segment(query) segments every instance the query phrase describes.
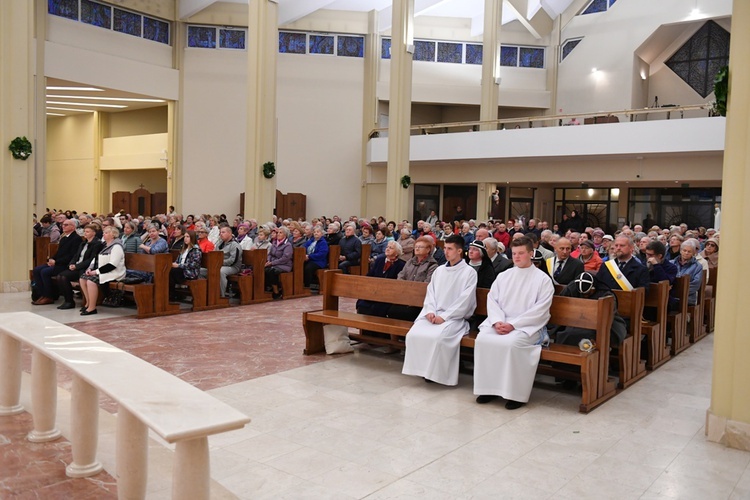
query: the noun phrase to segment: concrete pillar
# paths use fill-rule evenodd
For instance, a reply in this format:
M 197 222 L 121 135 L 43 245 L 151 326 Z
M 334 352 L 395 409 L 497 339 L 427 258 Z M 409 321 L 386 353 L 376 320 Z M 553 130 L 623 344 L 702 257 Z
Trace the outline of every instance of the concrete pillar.
M 388 140 L 388 156 L 385 215 L 387 220 L 401 220 L 409 217 L 410 210 L 408 206 L 409 190 L 403 188 L 401 182 L 402 177 L 409 174 L 412 74 L 412 57 L 414 18 L 414 0 L 394 0 L 392 7 L 392 32 L 391 55 L 390 94 Z
M 486 221 L 490 218 L 491 204 L 491 196 L 496 187 L 496 183 L 479 183 L 477 186 L 477 214 L 476 218 L 477 222 L 482 221 Z
M 484 17 L 483 50 L 480 113 L 480 121 L 496 120 L 498 116 L 498 108 L 500 80 L 500 32 L 502 21 L 502 0 L 485 0 Z M 480 130 L 497 130 L 497 124 L 480 124 Z M 478 206 L 478 216 L 481 220 L 486 215 L 486 211 L 480 211 Z
M 547 66 L 547 88 L 550 92 L 550 107 L 543 113 L 546 115 L 554 115 L 560 112 L 557 106 L 558 82 L 558 77 L 561 49 L 561 16 L 557 16 L 553 21 L 553 28 L 550 37 L 550 45 L 548 49 Z M 545 126 L 557 126 L 559 123 L 546 122 Z
M 276 178 L 266 179 L 263 175 L 263 165 L 268 162 L 276 164 L 277 152 L 276 81 L 276 61 L 278 50 L 278 7 L 275 1 L 268 0 L 249 0 L 248 40 L 248 108 L 245 200 L 244 217 L 252 217 L 264 222 L 271 220 L 275 203 Z M 275 165 L 277 169 L 284 168 L 280 165 Z
M 360 215 L 366 217 L 373 215 L 367 213 L 368 199 L 368 168 L 366 164 L 367 148 L 370 131 L 377 126 L 378 114 L 377 84 L 378 76 L 378 67 L 380 56 L 380 38 L 378 34 L 378 10 L 373 10 L 368 13 L 368 32 L 365 38 L 364 67 L 363 118 L 362 145 Z
M 6 0 L 0 3 L 0 111 L 0 194 L 0 218 L 5 222 L 3 230 L 0 234 L 0 283 L 2 292 L 29 290 L 28 271 L 31 267 L 32 249 L 32 205 L 34 197 L 34 168 L 43 168 L 43 158 L 37 158 L 35 130 L 34 69 L 34 3 L 27 0 Z M 14 138 L 24 136 L 31 142 L 33 151 L 31 157 L 26 160 L 14 159 L 7 148 Z
M 730 79 L 722 187 L 722 221 L 721 248 L 723 264 L 719 268 L 718 276 L 711 405 L 707 412 L 706 434 L 709 440 L 739 449 L 750 450 L 750 386 L 746 383 L 750 378 L 750 364 L 747 359 L 750 348 L 750 338 L 747 334 L 745 315 L 749 304 L 746 291 L 750 276 L 750 269 L 741 264 L 745 259 L 744 250 L 750 243 L 750 233 L 741 229 L 750 210 L 750 70 L 747 64 L 746 47 L 750 46 L 750 3 L 745 0 L 734 0 L 732 20 L 732 43 L 730 51 Z

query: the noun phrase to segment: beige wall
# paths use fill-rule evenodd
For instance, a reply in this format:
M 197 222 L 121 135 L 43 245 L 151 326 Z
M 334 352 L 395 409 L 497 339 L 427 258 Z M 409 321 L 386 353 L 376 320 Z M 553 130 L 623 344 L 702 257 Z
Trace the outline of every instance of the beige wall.
M 142 183 L 144 189 L 152 193 L 161 192 L 166 192 L 167 188 L 167 182 L 166 171 L 163 169 L 146 169 L 134 171 L 112 171 L 109 173 L 110 179 L 110 192 L 123 191 L 132 192 L 140 188 Z M 110 205 L 111 203 L 111 195 L 110 197 Z
M 94 186 L 95 182 L 94 159 L 94 134 L 95 120 L 93 112 L 65 117 L 51 117 L 47 119 L 47 145 L 46 200 L 44 208 L 76 209 L 79 213 L 83 211 L 94 211 L 96 206 Z
M 129 111 L 106 113 L 102 113 L 103 125 L 103 134 L 104 138 L 163 133 L 167 133 L 167 105 L 156 107 Z

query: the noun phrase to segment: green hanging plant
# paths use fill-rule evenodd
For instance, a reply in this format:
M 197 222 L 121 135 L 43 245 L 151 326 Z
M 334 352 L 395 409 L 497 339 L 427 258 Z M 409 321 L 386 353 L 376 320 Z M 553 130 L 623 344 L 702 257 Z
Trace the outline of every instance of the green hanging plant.
M 410 186 L 411 182 L 411 179 L 409 175 L 404 175 L 400 180 L 402 187 L 406 189 Z
M 268 179 L 270 179 L 274 177 L 276 172 L 276 170 L 274 162 L 269 161 L 269 162 L 264 163 L 262 168 L 264 177 Z
M 12 154 L 13 158 L 17 159 L 26 160 L 32 153 L 32 145 L 30 141 L 25 137 L 17 137 L 10 142 L 9 149 Z
M 728 66 L 723 66 L 719 71 L 715 77 L 713 90 L 715 95 L 715 100 L 712 111 L 717 115 L 722 116 L 726 116 L 727 109 L 728 91 L 729 77 L 728 70 Z

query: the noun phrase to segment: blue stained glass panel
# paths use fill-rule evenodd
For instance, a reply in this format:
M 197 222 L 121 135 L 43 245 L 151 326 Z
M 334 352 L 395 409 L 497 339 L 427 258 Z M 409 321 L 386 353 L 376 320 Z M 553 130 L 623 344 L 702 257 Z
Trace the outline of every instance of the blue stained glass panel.
M 143 38 L 159 42 L 165 44 L 169 45 L 169 30 L 170 26 L 168 22 L 143 16 Z
M 48 0 L 48 13 L 54 15 L 74 20 L 78 20 L 78 0 Z
M 309 52 L 312 54 L 327 54 L 334 55 L 334 37 L 329 35 L 310 35 L 309 40 Z
M 582 13 L 583 15 L 588 14 L 603 12 L 607 10 L 608 0 L 593 0 L 589 5 Z
M 470 44 L 466 43 L 466 64 L 477 64 L 481 65 L 483 61 L 483 46 L 478 44 Z
M 285 53 L 306 54 L 306 33 L 283 32 L 279 32 L 279 53 Z
M 337 55 L 348 57 L 364 57 L 364 37 L 348 36 L 339 35 L 337 42 Z
M 207 48 L 216 48 L 216 29 L 214 28 L 197 26 L 188 26 L 188 47 Z
M 112 7 L 87 0 L 81 0 L 81 22 L 108 29 L 111 29 L 111 8 Z
M 244 50 L 245 48 L 246 34 L 244 30 L 220 29 L 220 33 L 219 37 L 220 43 L 220 48 L 237 49 Z
M 610 7 L 615 4 L 616 0 L 609 0 L 609 5 Z
M 463 53 L 463 44 L 459 43 L 438 42 L 437 55 L 437 62 L 455 63 L 462 64 Z
M 501 66 L 509 66 L 514 67 L 518 66 L 518 47 L 514 46 L 501 46 L 500 61 Z
M 413 60 L 420 61 L 427 61 L 431 62 L 435 61 L 435 42 L 429 41 L 420 40 L 416 40 L 414 44 L 415 46 L 415 50 Z
M 391 39 L 387 38 L 383 38 L 382 40 L 381 38 L 381 58 L 384 59 L 391 59 Z
M 114 8 L 114 15 L 113 30 L 135 36 L 141 37 L 142 32 L 141 29 L 141 21 L 142 17 L 138 14 Z
M 544 54 L 545 52 L 543 48 L 536 48 L 520 47 L 520 53 L 519 66 L 527 68 L 535 68 L 544 69 Z
M 582 40 L 583 39 L 576 39 L 572 40 L 569 40 L 565 42 L 562 48 L 562 58 L 560 59 L 564 60 L 572 51 Z

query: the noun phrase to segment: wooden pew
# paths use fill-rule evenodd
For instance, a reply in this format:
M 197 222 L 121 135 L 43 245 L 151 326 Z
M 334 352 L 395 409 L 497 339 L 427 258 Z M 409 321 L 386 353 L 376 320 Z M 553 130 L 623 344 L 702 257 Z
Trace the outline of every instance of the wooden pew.
M 403 347 L 401 343 L 388 338 L 375 337 L 362 332 L 375 332 L 405 337 L 413 322 L 352 313 L 339 310 L 339 297 L 363 299 L 413 306 L 422 306 L 426 291 L 427 283 L 402 281 L 350 275 L 344 275 L 340 270 L 329 270 L 324 273 L 323 309 L 319 311 L 308 311 L 303 313 L 303 324 L 306 336 L 306 347 L 303 354 L 310 355 L 324 350 L 323 325 L 328 324 L 341 325 L 361 330 L 359 334 L 350 334 L 350 338 L 371 343 Z M 551 308 L 551 323 L 592 329 L 596 331 L 595 341 L 597 348 L 591 352 L 581 351 L 578 347 L 554 344 L 542 350 L 541 359 L 546 363 L 560 363 L 575 366 L 578 371 L 568 371 L 546 364 L 540 364 L 539 372 L 551 375 L 580 380 L 583 388 L 582 400 L 578 410 L 586 413 L 616 394 L 615 381 L 608 376 L 609 357 L 600 353 L 609 353 L 609 338 L 615 301 L 611 296 L 597 301 L 555 296 Z M 486 314 L 486 300 L 488 289 L 478 289 L 476 314 Z M 476 334 L 472 333 L 462 339 L 461 347 L 473 348 Z
M 201 267 L 207 270 L 206 280 L 207 284 L 206 309 L 215 309 L 229 307 L 229 299 L 225 297 L 221 298 L 220 287 L 220 269 L 223 263 L 223 252 L 219 250 L 215 250 L 207 253 L 203 253 L 202 258 Z
M 208 283 L 208 279 L 199 277 L 191 280 L 186 280 L 183 284 L 192 298 L 192 311 L 195 312 L 208 309 L 207 305 Z M 173 262 L 179 257 L 180 252 L 176 250 L 169 251 L 172 256 Z M 204 258 L 202 253 L 202 259 L 201 266 L 206 267 Z M 184 293 L 184 288 L 181 292 L 179 288 L 176 293 Z
M 265 278 L 264 269 L 267 258 L 267 249 L 256 249 L 242 251 L 242 261 L 244 266 L 251 266 L 253 270 L 253 275 L 230 275 L 227 281 L 237 283 L 240 295 L 240 305 L 245 305 L 263 302 L 270 300 L 265 293 Z
M 40 265 L 45 264 L 48 260 L 50 256 L 50 238 L 47 236 L 42 236 L 34 238 L 33 259 L 33 267 L 36 267 Z
M 630 325 L 628 335 L 619 348 L 619 377 L 618 388 L 625 389 L 646 375 L 646 361 L 641 359 L 642 318 L 645 300 L 645 288 L 637 288 L 630 292 L 618 290 L 613 290 L 618 302 L 618 311 L 621 316 L 629 321 Z
M 280 281 L 283 291 L 283 298 L 288 299 L 309 296 L 310 294 L 309 290 L 304 288 L 304 269 L 306 250 L 304 247 L 298 247 L 293 249 L 293 267 L 291 272 L 280 274 Z
M 704 305 L 704 322 L 707 334 L 714 332 L 715 322 L 716 294 L 717 287 L 718 267 L 710 269 L 706 286 L 706 296 L 703 303 Z
M 669 311 L 668 316 L 668 321 L 669 329 L 667 334 L 671 341 L 671 346 L 670 351 L 673 356 L 686 349 L 690 345 L 687 328 L 687 324 L 689 285 L 689 276 L 683 276 L 675 279 L 673 286 L 675 296 L 679 301 L 679 309 L 676 311 Z
M 360 275 L 365 276 L 368 274 L 370 266 L 370 261 L 372 246 L 369 244 L 363 244 L 361 254 Z
M 153 432 L 167 442 L 174 444 L 174 466 L 172 470 L 172 499 L 208 500 L 211 496 L 210 460 L 208 436 L 242 428 L 250 421 L 249 417 L 207 393 L 145 361 L 99 339 L 62 324 L 29 312 L 0 313 L 0 357 L 0 364 L 11 383 L 0 384 L 0 400 L 14 411 L 3 413 L 8 416 L 23 411 L 20 401 L 22 369 L 21 345 L 32 348 L 31 389 L 33 428 L 27 439 L 34 442 L 44 442 L 58 439 L 61 433 L 57 427 L 57 366 L 62 366 L 72 379 L 70 408 L 71 422 L 70 442 L 73 460 L 65 469 L 68 477 L 88 477 L 99 473 L 103 468 L 96 455 L 99 436 L 99 392 L 103 393 L 118 404 L 116 438 L 117 489 L 119 498 L 146 498 L 148 463 L 149 432 Z
M 340 245 L 333 245 L 328 247 L 329 248 L 328 261 L 328 270 L 337 270 L 339 261 L 340 253 Z M 325 293 L 324 289 L 325 283 L 324 277 L 325 269 L 320 269 L 316 272 L 320 287 L 320 295 Z
M 172 257 L 170 253 L 158 254 L 147 254 L 125 253 L 125 264 L 127 269 L 148 272 L 153 274 L 152 283 L 128 284 L 117 282 L 110 282 L 110 289 L 115 290 L 119 289 L 133 294 L 137 309 L 137 317 L 141 318 L 161 316 L 180 313 L 180 309 L 178 304 L 169 304 L 169 273 L 172 262 Z
M 658 283 L 651 283 L 645 301 L 645 307 L 650 307 L 655 309 L 656 317 L 655 321 L 645 320 L 642 323 L 642 331 L 647 338 L 646 369 L 653 370 L 670 360 L 670 348 L 667 344 L 667 325 L 670 285 L 669 281 L 665 280 Z
M 700 285 L 697 294 L 697 301 L 695 306 L 688 306 L 688 314 L 689 320 L 688 324 L 689 340 L 691 344 L 703 339 L 707 334 L 706 328 L 704 322 L 704 304 L 706 293 L 706 287 L 708 271 L 703 269 Z

